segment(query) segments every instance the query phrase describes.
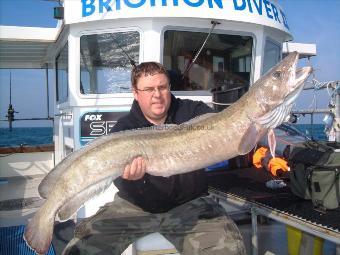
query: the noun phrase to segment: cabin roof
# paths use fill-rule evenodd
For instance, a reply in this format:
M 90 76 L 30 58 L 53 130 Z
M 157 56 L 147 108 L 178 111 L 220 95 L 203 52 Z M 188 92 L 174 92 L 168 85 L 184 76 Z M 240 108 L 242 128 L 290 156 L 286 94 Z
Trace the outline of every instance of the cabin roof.
M 48 61 L 47 54 L 49 47 L 53 47 L 60 30 L 59 28 L 24 27 L 12 26 L 0 26 L 0 68 L 42 68 Z
M 283 43 L 282 52 L 283 54 L 287 54 L 291 52 L 297 51 L 299 53 L 299 57 L 302 58 L 306 58 L 310 57 L 315 56 L 317 55 L 316 44 L 297 43 L 291 42 L 286 42 L 288 43 Z
M 49 50 L 55 43 L 61 28 L 23 27 L 15 26 L 0 26 L 0 68 L 7 69 L 13 68 L 20 69 L 39 69 L 44 67 L 46 63 L 50 63 L 50 58 L 48 58 L 48 54 Z M 294 51 L 298 51 L 300 54 L 300 58 L 314 56 L 316 55 L 316 44 L 303 44 L 290 42 L 283 44 L 283 54 Z

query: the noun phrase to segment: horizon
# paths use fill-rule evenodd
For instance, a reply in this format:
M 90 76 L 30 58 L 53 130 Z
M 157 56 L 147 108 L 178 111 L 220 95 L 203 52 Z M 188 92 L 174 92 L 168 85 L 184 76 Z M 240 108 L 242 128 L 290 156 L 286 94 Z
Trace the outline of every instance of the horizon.
M 340 80 L 340 74 L 339 70 L 340 64 L 340 17 L 339 13 L 340 7 L 340 0 L 326 0 L 322 1 L 314 0 L 287 0 L 278 2 L 285 12 L 291 32 L 294 37 L 293 42 L 306 43 L 316 43 L 317 49 L 317 56 L 312 57 L 310 61 L 315 70 L 314 76 L 318 81 L 323 82 L 335 80 Z M 12 69 L 12 104 L 18 113 L 15 118 L 36 118 L 47 117 L 45 78 L 45 70 L 17 69 Z M 58 6 L 57 2 L 38 0 L 0 0 L 0 25 L 25 26 L 56 27 L 58 21 L 53 19 L 53 7 Z M 0 69 L 0 119 L 4 119 L 7 112 L 9 101 L 9 69 Z M 316 107 L 313 103 L 314 97 L 313 91 L 304 91 L 298 99 L 295 109 L 303 109 Z M 38 127 L 51 126 L 51 121 L 13 121 L 13 127 L 29 127 L 36 126 Z M 318 108 L 327 108 L 329 97 L 326 90 L 318 91 L 316 99 Z M 52 97 L 50 101 L 50 114 L 52 117 L 54 108 Z M 315 120 L 318 124 L 322 122 L 322 116 L 315 115 Z M 0 126 L 5 128 L 8 123 L 0 120 Z M 303 60 L 299 64 L 309 65 L 309 61 Z M 310 117 L 305 117 L 301 124 L 309 121 Z M 49 76 L 52 81 L 54 75 L 52 74 Z M 34 75 L 28 75 L 29 72 L 34 73 Z M 52 90 L 50 85 L 50 95 L 52 94 Z M 23 83 L 25 87 L 24 93 L 23 93 Z

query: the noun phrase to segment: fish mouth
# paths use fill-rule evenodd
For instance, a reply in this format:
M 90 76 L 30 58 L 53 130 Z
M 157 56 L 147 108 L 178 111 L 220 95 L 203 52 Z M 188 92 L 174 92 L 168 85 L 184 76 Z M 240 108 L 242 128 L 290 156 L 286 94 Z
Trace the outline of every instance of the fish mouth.
M 303 89 L 305 80 L 306 80 L 313 70 L 312 67 L 303 67 L 301 68 L 297 68 L 294 74 L 295 74 L 295 77 L 294 86 L 290 88 L 290 91 L 285 100 L 285 105 L 287 106 L 292 104 L 297 98 L 300 93 Z
M 296 52 L 291 53 L 286 57 L 288 63 L 291 62 L 291 65 L 289 69 L 290 69 L 291 73 L 288 84 L 290 85 L 289 92 L 290 93 L 297 89 L 301 88 L 300 87 L 312 72 L 312 67 L 305 67 L 299 68 L 297 67 L 299 59 L 299 53 L 295 51 Z
M 305 66 L 307 67 L 296 68 L 296 69 L 294 73 L 294 82 L 290 83 L 293 85 L 290 88 L 289 93 L 291 93 L 295 91 L 295 90 L 299 90 L 303 88 L 304 83 L 313 70 L 313 68 L 309 66 Z
M 296 68 L 295 75 L 295 79 L 294 86 L 291 91 L 294 90 L 304 84 L 305 81 L 312 72 L 313 71 L 312 67 L 304 67 L 300 68 Z

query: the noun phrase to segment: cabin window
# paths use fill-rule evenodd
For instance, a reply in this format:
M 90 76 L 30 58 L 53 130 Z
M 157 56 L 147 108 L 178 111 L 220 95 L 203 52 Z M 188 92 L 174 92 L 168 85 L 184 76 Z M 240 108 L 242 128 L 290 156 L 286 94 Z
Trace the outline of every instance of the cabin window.
M 263 66 L 263 70 L 262 74 L 265 74 L 268 70 L 274 66 L 280 61 L 281 57 L 281 47 L 276 43 L 275 43 L 271 40 L 266 39 L 264 54 Z
M 253 40 L 251 36 L 246 36 L 222 34 L 211 34 L 205 46 L 194 63 L 193 62 L 194 57 L 201 47 L 208 34 L 205 32 L 194 32 L 169 30 L 164 33 L 164 43 L 163 62 L 165 66 L 169 71 L 171 82 L 171 89 L 177 91 L 189 91 L 196 90 L 211 91 L 215 97 L 215 101 L 227 103 L 232 103 L 240 97 L 248 90 L 250 79 Z
M 56 60 L 56 87 L 57 85 L 56 94 L 56 100 L 58 103 L 62 103 L 67 101 L 68 97 L 68 44 L 66 44 L 62 49 L 60 53 L 57 57 Z
M 80 41 L 80 92 L 83 94 L 101 94 L 126 93 L 131 91 L 131 86 L 130 75 L 132 67 L 132 60 L 138 64 L 140 47 L 140 34 L 136 31 L 130 31 L 128 32 L 122 32 L 98 34 L 86 35 L 81 36 Z

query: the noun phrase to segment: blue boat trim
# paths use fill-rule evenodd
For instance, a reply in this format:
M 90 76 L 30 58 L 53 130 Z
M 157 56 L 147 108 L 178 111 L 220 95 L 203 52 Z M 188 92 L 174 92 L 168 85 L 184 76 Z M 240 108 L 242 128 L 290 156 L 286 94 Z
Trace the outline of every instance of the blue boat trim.
M 3 227 L 0 228 L 0 254 L 3 255 L 14 255 L 12 254 L 21 255 L 35 255 L 36 253 L 28 246 L 27 245 L 23 238 L 23 235 L 25 228 L 24 224 L 19 226 Z M 51 245 L 46 255 L 56 255 L 55 251 L 52 244 Z

